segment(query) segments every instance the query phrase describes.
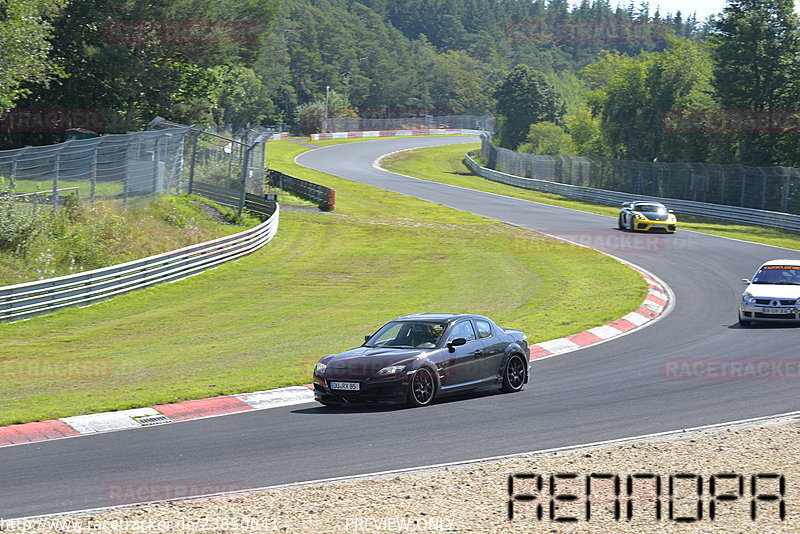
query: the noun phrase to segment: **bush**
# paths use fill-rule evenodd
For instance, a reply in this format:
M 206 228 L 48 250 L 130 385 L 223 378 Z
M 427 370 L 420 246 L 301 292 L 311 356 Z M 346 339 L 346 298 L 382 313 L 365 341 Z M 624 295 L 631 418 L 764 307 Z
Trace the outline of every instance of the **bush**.
M 18 254 L 24 256 L 30 244 L 42 230 L 46 222 L 48 210 L 46 207 L 39 206 L 34 202 L 28 203 L 17 200 L 13 188 L 7 189 L 0 183 L 0 189 L 6 191 L 0 195 L 0 249 L 14 251 Z

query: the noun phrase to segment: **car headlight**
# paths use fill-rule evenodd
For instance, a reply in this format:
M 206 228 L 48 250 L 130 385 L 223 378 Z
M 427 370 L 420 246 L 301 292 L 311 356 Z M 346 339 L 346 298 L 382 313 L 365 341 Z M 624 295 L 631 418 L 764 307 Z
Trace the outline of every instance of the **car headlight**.
M 375 374 L 381 376 L 392 375 L 396 375 L 401 373 L 405 371 L 406 367 L 405 365 L 392 365 L 384 367 Z
M 647 218 L 642 214 L 638 212 L 634 212 L 634 217 L 637 219 L 641 219 L 643 220 Z
M 742 304 L 746 306 L 753 306 L 755 303 L 755 298 L 749 292 L 745 292 L 742 296 Z
M 798 298 L 795 303 L 796 306 L 800 306 L 800 298 Z
M 327 365 L 324 363 L 322 363 L 321 362 L 316 364 L 314 372 L 319 375 L 324 375 Z

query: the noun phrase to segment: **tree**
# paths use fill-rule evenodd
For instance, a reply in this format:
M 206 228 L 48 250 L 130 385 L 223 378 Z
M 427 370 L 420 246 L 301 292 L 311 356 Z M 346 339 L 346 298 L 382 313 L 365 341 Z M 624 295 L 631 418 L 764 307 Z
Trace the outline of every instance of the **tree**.
M 320 132 L 325 118 L 325 97 L 312 102 L 301 105 L 297 108 L 296 120 L 301 134 L 305 135 Z M 332 90 L 329 95 L 328 106 L 328 118 L 351 117 L 356 117 L 356 112 L 352 109 L 347 96 Z
M 714 86 L 723 109 L 738 110 L 756 110 L 770 112 L 782 109 L 797 109 L 798 97 L 798 58 L 800 54 L 800 19 L 794 11 L 794 0 L 731 0 L 714 24 L 710 40 L 713 46 L 714 66 Z M 787 141 L 783 132 L 736 133 L 732 140 L 739 161 L 757 165 L 765 165 L 784 162 L 789 163 L 786 155 L 781 156 L 780 147 Z M 792 162 L 798 163 L 798 155 L 793 153 Z M 796 142 L 796 133 L 790 137 Z
M 53 32 L 51 20 L 64 5 L 64 0 L 1 0 L 0 5 L 0 115 L 14 106 L 19 99 L 29 94 L 31 89 L 25 86 L 25 82 L 34 81 L 45 84 L 58 70 L 56 64 L 48 55 L 51 48 L 50 39 Z
M 518 152 L 542 155 L 576 155 L 576 148 L 570 135 L 564 131 L 562 127 L 551 122 L 541 122 L 532 125 L 525 143 L 519 146 Z
M 253 65 L 261 52 L 260 37 L 275 15 L 277 7 L 276 1 L 238 0 L 176 0 L 152 2 L 125 0 L 110 2 L 103 0 L 72 0 L 55 21 L 56 31 L 53 38 L 53 55 L 61 59 L 65 74 L 49 87 L 31 86 L 30 105 L 46 103 L 47 107 L 80 108 L 100 108 L 106 112 L 106 131 L 125 130 L 138 127 L 158 115 L 186 122 L 206 123 L 213 117 L 219 92 L 212 82 L 219 79 L 214 69 L 220 66 Z
M 572 115 L 565 116 L 564 121 L 571 138 L 575 146 L 576 154 L 580 156 L 604 156 L 606 155 L 600 128 L 600 121 L 595 117 L 591 113 L 587 108 L 582 108 Z
M 711 83 L 711 62 L 708 50 L 704 44 L 668 35 L 666 49 L 662 52 L 643 53 L 632 58 L 615 52 L 607 52 L 594 63 L 583 69 L 582 74 L 591 90 L 586 99 L 594 116 L 599 117 L 602 135 L 612 157 L 644 161 L 704 161 L 708 156 L 708 139 L 700 130 L 687 133 L 666 129 L 663 122 L 666 115 L 676 112 L 707 109 L 714 106 Z
M 543 74 L 525 65 L 518 65 L 511 70 L 495 91 L 496 109 L 501 118 L 499 136 L 499 144 L 504 147 L 514 149 L 525 140 L 533 123 L 547 121 L 557 123 L 564 114 L 565 107 L 562 99 Z

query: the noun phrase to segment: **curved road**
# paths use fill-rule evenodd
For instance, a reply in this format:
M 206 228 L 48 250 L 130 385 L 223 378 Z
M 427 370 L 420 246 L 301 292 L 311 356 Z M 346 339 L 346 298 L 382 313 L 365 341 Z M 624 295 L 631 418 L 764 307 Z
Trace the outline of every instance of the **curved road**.
M 442 402 L 423 409 L 375 409 L 331 411 L 306 404 L 128 431 L 122 431 L 0 449 L 3 489 L 0 495 L 0 517 L 9 518 L 117 504 L 120 490 L 144 500 L 167 497 L 162 488 L 191 487 L 214 481 L 219 489 L 257 487 L 516 453 L 632 436 L 800 410 L 796 380 L 684 381 L 666 379 L 661 370 L 666 360 L 692 358 L 789 358 L 798 355 L 796 327 L 758 327 L 743 330 L 735 324 L 741 277 L 749 277 L 760 263 L 771 258 L 800 256 L 798 252 L 689 232 L 647 237 L 644 249 L 627 246 L 613 219 L 394 175 L 372 168 L 372 162 L 382 154 L 402 149 L 470 141 L 464 138 L 411 138 L 347 144 L 313 150 L 297 157 L 300 164 L 347 178 L 528 228 L 610 244 L 614 254 L 650 270 L 673 288 L 676 298 L 674 311 L 657 323 L 632 334 L 582 350 L 534 363 L 532 380 L 523 393 L 512 395 L 491 394 Z M 581 302 L 574 302 L 575 313 L 580 313 Z

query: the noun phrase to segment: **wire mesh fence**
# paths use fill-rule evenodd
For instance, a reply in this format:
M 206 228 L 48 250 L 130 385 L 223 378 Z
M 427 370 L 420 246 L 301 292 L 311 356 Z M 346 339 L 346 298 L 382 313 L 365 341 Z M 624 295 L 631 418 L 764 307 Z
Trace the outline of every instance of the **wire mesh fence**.
M 420 129 L 442 128 L 447 129 L 470 129 L 493 132 L 493 119 L 488 117 L 469 115 L 457 115 L 435 116 L 427 115 L 426 116 L 399 118 L 329 118 L 323 122 L 322 132 L 331 132 L 389 130 Z
M 240 213 L 244 209 L 248 195 L 264 196 L 266 143 L 275 131 L 259 127 L 241 130 L 235 133 L 228 133 L 218 128 L 195 128 L 156 118 L 147 126 L 157 131 L 169 131 L 189 128 L 186 134 L 187 154 L 186 152 L 187 180 L 185 193 L 199 193 L 209 196 L 213 195 L 217 202 L 236 208 Z M 220 191 L 226 192 L 223 196 Z
M 146 131 L 123 134 L 106 135 L 98 138 L 66 141 L 55 145 L 28 147 L 12 150 L 0 151 L 0 175 L 2 194 L 20 201 L 48 202 L 56 206 L 70 193 L 91 201 L 100 198 L 120 199 L 124 202 L 136 198 L 153 196 L 165 192 L 179 192 L 182 187 L 184 136 L 189 128 L 177 128 L 169 131 Z
M 551 156 L 520 153 L 493 146 L 487 135 L 483 137 L 481 155 L 488 167 L 509 174 L 567 184 L 628 193 L 635 195 L 679 199 L 789 213 L 800 213 L 800 169 L 787 167 L 755 167 L 731 164 L 638 162 L 599 157 Z

